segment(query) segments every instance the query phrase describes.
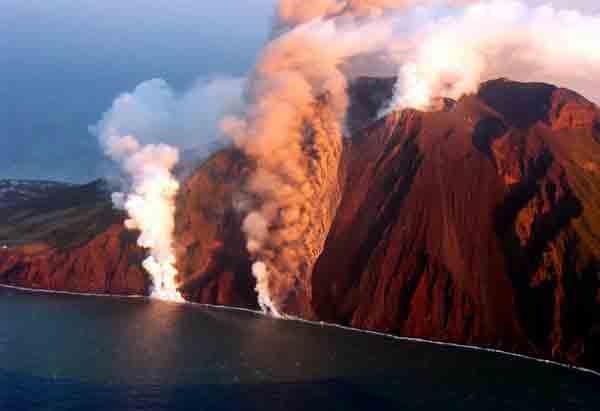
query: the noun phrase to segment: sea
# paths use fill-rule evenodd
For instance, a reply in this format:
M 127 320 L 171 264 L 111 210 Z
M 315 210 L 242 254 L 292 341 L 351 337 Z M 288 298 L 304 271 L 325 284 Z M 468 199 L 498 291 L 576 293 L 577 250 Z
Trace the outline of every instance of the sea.
M 170 303 L 144 298 L 127 298 L 55 294 L 0 288 L 0 411 L 57 410 L 113 411 L 142 410 L 308 410 L 600 410 L 600 375 L 591 372 L 501 353 L 365 333 L 323 324 L 275 319 L 253 312 L 195 305 Z

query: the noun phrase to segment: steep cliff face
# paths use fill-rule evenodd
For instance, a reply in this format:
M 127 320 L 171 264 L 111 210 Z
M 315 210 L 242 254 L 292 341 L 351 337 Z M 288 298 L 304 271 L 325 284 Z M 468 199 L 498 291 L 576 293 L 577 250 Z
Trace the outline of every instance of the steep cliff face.
M 294 315 L 404 335 L 495 347 L 600 368 L 600 114 L 597 107 L 575 93 L 544 84 L 526 84 L 500 80 L 485 83 L 476 95 L 467 96 L 456 102 L 446 100 L 442 111 L 425 113 L 407 109 L 376 120 L 377 111 L 391 94 L 394 79 L 362 79 L 351 87 L 349 133 L 336 166 L 336 193 L 321 203 L 329 216 L 323 250 L 300 290 L 284 290 L 293 296 L 285 310 Z M 148 293 L 147 277 L 140 267 L 145 253 L 135 245 L 136 233 L 126 232 L 122 226 L 123 215 L 111 209 L 106 190 L 98 184 L 68 188 L 55 195 L 3 210 L 0 216 L 0 244 L 9 246 L 0 250 L 0 283 L 75 291 L 128 294 Z M 176 234 L 181 290 L 187 299 L 203 303 L 258 308 L 255 282 L 242 228 L 243 190 L 254 166 L 240 151 L 228 149 L 217 152 L 185 179 L 177 203 Z
M 317 315 L 329 321 L 343 322 L 354 326 L 416 336 L 428 335 L 433 338 L 494 345 L 504 339 L 515 342 L 521 341 L 511 283 L 506 274 L 500 246 L 494 231 L 494 210 L 500 204 L 504 191 L 493 165 L 472 143 L 472 130 L 465 117 L 475 111 L 458 106 L 453 112 L 423 113 L 408 111 L 394 114 L 373 125 L 353 141 L 346 192 L 325 249 L 313 274 L 314 289 L 320 291 L 313 301 Z M 478 117 L 487 114 L 482 106 Z M 482 118 L 473 118 L 474 124 Z
M 448 110 L 432 113 L 409 111 L 393 114 L 355 135 L 351 149 L 347 188 L 324 251 L 313 272 L 314 308 L 317 318 L 406 335 L 493 346 L 598 366 L 598 334 L 600 323 L 599 277 L 600 269 L 599 180 L 598 108 L 574 93 L 543 84 L 522 84 L 501 80 L 484 84 L 478 95 L 465 97 Z
M 258 309 L 257 297 L 255 291 L 255 280 L 251 273 L 251 263 L 246 247 L 246 240 L 241 230 L 243 215 L 235 208 L 241 188 L 250 171 L 248 162 L 241 152 L 231 149 L 220 151 L 211 157 L 187 179 L 181 189 L 177 204 L 176 227 L 176 235 L 178 250 L 178 269 L 181 274 L 181 290 L 187 299 L 205 304 L 228 305 Z

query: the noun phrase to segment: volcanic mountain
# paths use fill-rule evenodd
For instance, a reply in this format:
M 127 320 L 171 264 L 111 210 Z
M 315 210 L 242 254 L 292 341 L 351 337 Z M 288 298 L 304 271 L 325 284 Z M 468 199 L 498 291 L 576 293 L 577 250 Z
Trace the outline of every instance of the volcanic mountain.
M 392 94 L 394 79 L 362 78 L 350 87 L 351 103 L 343 156 L 337 170 L 341 199 L 323 249 L 310 276 L 306 292 L 296 293 L 284 308 L 288 314 L 395 334 L 491 347 L 600 368 L 600 109 L 575 92 L 540 83 L 518 83 L 503 79 L 482 83 L 479 92 L 456 101 L 444 100 L 440 111 L 424 112 L 408 109 L 377 118 L 378 111 Z M 111 208 L 107 188 L 99 181 L 86 186 L 70 187 L 2 209 L 0 222 L 0 258 L 0 281 L 10 285 L 97 293 L 147 294 L 149 282 L 139 266 L 145 252 L 135 246 L 135 233 L 124 231 L 121 213 Z M 241 227 L 243 218 L 235 207 L 236 197 L 254 166 L 241 152 L 231 148 L 216 152 L 185 179 L 177 203 L 176 234 L 181 290 L 186 298 L 196 302 L 258 308 L 250 261 Z

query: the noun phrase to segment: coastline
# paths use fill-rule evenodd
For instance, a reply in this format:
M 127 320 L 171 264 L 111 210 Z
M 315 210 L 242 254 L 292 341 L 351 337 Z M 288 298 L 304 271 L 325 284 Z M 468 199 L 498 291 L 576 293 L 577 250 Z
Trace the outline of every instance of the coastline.
M 393 339 L 393 340 L 450 347 L 468 350 L 493 353 L 536 362 L 580 372 L 600 377 L 600 372 L 589 368 L 575 366 L 564 363 L 496 349 L 484 347 L 454 343 L 411 337 L 406 337 L 375 331 L 356 328 L 333 323 L 329 323 L 321 321 L 314 321 L 292 316 L 275 317 L 267 314 L 261 311 L 238 307 L 197 303 L 188 301 L 182 302 L 173 302 L 161 300 L 142 295 L 127 295 L 107 294 L 87 293 L 63 291 L 30 288 L 8 285 L 0 283 L 0 288 L 35 293 L 80 296 L 122 299 L 140 299 L 180 305 L 186 305 L 191 307 L 206 308 L 249 313 L 257 316 L 266 317 L 277 320 L 284 320 L 307 324 L 314 326 L 338 328 L 343 330 L 375 336 Z

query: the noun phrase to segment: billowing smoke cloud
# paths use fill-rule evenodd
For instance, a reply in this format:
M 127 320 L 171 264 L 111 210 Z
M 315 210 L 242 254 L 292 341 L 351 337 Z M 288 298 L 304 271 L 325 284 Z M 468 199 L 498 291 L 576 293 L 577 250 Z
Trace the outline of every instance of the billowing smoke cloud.
M 600 102 L 600 90 L 597 86 L 600 73 L 600 17 L 588 16 L 574 10 L 557 10 L 551 6 L 529 7 L 524 2 L 503 0 L 479 3 L 468 7 L 457 15 L 432 21 L 421 29 L 398 40 L 396 58 L 401 66 L 395 96 L 390 108 L 414 107 L 421 109 L 429 109 L 437 97 L 458 98 L 464 94 L 476 92 L 482 81 L 502 77 L 523 81 L 543 81 L 581 91 L 594 100 Z
M 181 148 L 188 149 L 216 141 L 218 133 L 217 121 L 225 111 L 235 110 L 241 103 L 243 79 L 218 78 L 210 81 L 199 81 L 190 90 L 178 95 L 164 80 L 156 79 L 142 83 L 131 93 L 126 93 L 115 99 L 112 106 L 103 116 L 99 123 L 89 129 L 98 137 L 106 154 L 120 165 L 127 176 L 126 191 L 112 194 L 113 204 L 127 211 L 129 218 L 125 223 L 127 229 L 140 230 L 139 245 L 149 250 L 149 255 L 142 265 L 151 276 L 153 287 L 152 296 L 164 300 L 179 301 L 183 300 L 177 289 L 177 273 L 174 246 L 174 229 L 175 199 L 180 185 L 172 172 L 178 162 Z M 169 145 L 159 143 L 168 140 Z
M 249 85 L 249 100 L 242 116 L 226 118 L 222 124 L 225 131 L 233 140 L 254 161 L 256 169 L 247 185 L 247 198 L 241 207 L 246 214 L 243 229 L 247 236 L 249 253 L 257 260 L 253 267 L 260 303 L 263 309 L 277 315 L 288 305 L 293 305 L 294 294 L 311 295 L 309 275 L 322 249 L 339 201 L 338 170 L 342 149 L 343 120 L 347 109 L 347 78 L 344 67 L 352 58 L 382 49 L 392 36 L 391 21 L 373 18 L 355 19 L 345 15 L 343 19 L 322 17 L 312 18 L 319 13 L 336 13 L 338 2 L 297 2 L 281 1 L 279 18 L 290 27 L 270 42 L 263 51 Z M 299 16 L 294 6 L 303 8 Z M 311 20 L 294 28 L 290 26 Z
M 381 16 L 388 12 L 410 9 L 417 6 L 428 6 L 453 5 L 466 4 L 474 0 L 313 0 L 309 1 L 305 0 L 279 0 L 277 14 L 279 27 L 286 27 L 291 28 L 308 22 L 316 18 L 329 18 L 338 16 L 367 17 L 374 17 Z

